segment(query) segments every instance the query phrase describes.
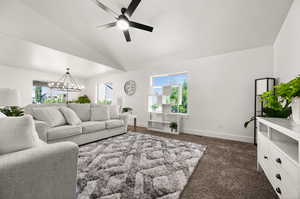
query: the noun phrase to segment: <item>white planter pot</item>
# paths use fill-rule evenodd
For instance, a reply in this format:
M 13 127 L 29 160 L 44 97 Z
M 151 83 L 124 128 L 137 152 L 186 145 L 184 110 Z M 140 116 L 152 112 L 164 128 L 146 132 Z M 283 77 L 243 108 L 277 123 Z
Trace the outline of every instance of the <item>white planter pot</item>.
M 293 99 L 292 104 L 292 115 L 294 122 L 297 122 L 295 123 L 300 124 L 300 97 L 297 97 Z

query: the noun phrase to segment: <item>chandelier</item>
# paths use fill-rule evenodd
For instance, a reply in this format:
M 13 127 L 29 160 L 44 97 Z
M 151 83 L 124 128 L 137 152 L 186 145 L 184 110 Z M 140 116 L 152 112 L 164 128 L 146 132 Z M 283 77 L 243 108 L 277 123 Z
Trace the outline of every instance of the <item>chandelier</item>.
M 71 75 L 70 72 L 70 68 L 66 68 L 67 71 L 59 80 L 55 82 L 53 81 L 48 83 L 49 88 L 54 89 L 61 91 L 72 92 L 81 92 L 84 87 L 79 84 Z

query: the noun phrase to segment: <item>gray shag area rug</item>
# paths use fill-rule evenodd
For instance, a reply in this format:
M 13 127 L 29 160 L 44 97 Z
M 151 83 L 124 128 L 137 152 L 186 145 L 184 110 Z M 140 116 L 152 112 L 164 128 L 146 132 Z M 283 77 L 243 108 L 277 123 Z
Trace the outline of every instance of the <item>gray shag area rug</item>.
M 120 136 L 111 138 L 80 147 L 79 151 L 77 189 L 77 199 L 178 199 L 199 161 L 206 149 L 206 146 L 177 140 L 137 133 L 128 133 Z

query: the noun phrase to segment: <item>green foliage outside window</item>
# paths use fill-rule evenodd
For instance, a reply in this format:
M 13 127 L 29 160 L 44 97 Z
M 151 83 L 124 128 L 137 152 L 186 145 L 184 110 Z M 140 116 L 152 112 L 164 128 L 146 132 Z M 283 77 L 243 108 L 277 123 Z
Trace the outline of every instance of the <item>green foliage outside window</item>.
M 171 106 L 171 110 L 172 112 L 181 113 L 187 113 L 188 111 L 188 88 L 186 80 L 182 85 L 182 95 L 181 104 L 179 104 L 178 94 L 179 90 L 178 87 L 173 87 L 172 89 L 171 100 L 171 104 L 174 104 Z
M 105 104 L 109 105 L 113 102 L 110 100 L 98 100 L 97 104 Z

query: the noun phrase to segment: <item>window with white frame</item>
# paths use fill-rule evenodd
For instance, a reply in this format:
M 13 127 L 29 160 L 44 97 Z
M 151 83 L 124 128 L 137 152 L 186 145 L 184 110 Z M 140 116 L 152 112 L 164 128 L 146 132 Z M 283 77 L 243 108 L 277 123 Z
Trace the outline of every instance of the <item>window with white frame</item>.
M 107 83 L 103 83 L 99 84 L 98 91 L 98 104 L 111 104 L 113 99 L 113 84 L 110 82 L 105 82 Z
M 35 104 L 40 104 L 59 103 L 65 103 L 67 99 L 67 95 L 65 91 L 60 91 L 53 89 L 49 88 L 48 83 L 50 82 L 43 81 L 39 81 L 35 80 L 33 81 L 32 94 L 32 103 Z
M 175 74 L 171 74 L 152 76 L 151 79 L 150 91 L 149 100 L 149 106 L 148 108 L 149 112 L 161 112 L 184 113 L 188 113 L 188 73 L 177 73 Z

